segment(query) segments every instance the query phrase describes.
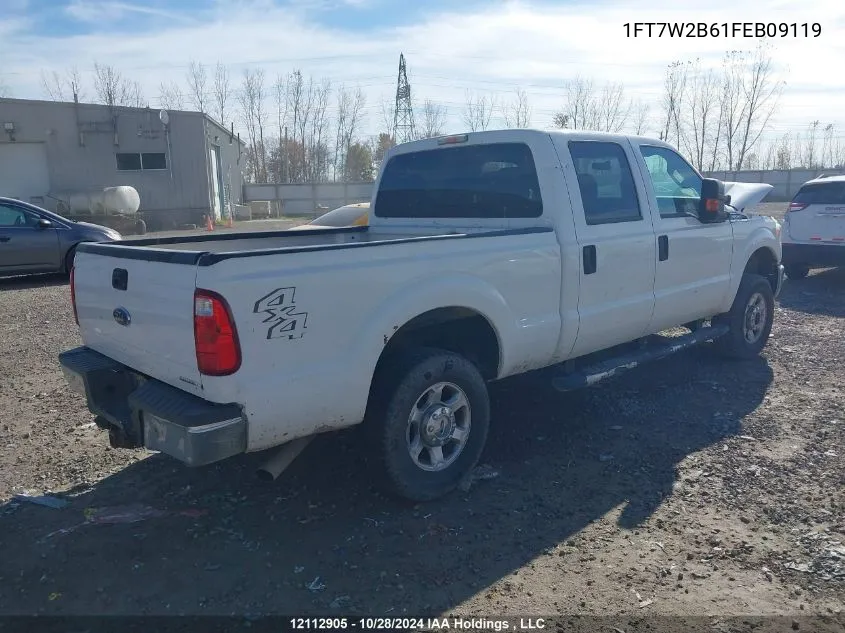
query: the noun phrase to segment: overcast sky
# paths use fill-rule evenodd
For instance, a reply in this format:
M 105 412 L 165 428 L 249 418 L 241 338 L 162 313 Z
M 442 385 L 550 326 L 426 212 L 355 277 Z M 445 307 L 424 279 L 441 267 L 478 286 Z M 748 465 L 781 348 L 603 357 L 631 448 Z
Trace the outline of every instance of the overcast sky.
M 229 66 L 233 79 L 239 81 L 244 68 L 262 66 L 269 80 L 295 69 L 350 86 L 360 85 L 367 95 L 366 134 L 378 131 L 382 99 L 394 96 L 399 52 L 406 54 L 415 103 L 429 98 L 448 107 L 451 129 L 459 129 L 466 89 L 510 99 L 517 86 L 528 92 L 535 127 L 547 127 L 561 103 L 561 82 L 580 74 L 598 81 L 624 82 L 629 95 L 651 101 L 656 120 L 665 66 L 673 60 L 699 57 L 705 65 L 717 66 L 726 49 L 752 50 L 759 40 L 746 38 L 626 38 L 625 22 L 820 22 L 821 36 L 771 39 L 778 74 L 787 84 L 771 135 L 805 128 L 811 120 L 834 124 L 845 138 L 845 2 L 837 1 L 731 0 L 656 2 L 605 0 L 586 2 L 464 0 L 349 0 L 149 0 L 145 2 L 96 0 L 2 0 L 0 19 L 0 81 L 18 98 L 44 98 L 39 78 L 42 70 L 61 70 L 76 64 L 87 76 L 95 60 L 113 65 L 140 83 L 151 106 L 157 107 L 161 80 L 183 81 L 190 59 L 214 65 L 219 60 Z M 89 75 L 86 97 L 94 97 Z

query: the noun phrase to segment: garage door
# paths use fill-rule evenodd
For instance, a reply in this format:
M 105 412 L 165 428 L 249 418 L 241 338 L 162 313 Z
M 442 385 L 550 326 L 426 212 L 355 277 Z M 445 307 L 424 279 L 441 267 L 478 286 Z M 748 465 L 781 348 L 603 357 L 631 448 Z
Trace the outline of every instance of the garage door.
M 46 148 L 45 143 L 0 143 L 0 196 L 9 197 L 27 201 L 34 196 L 42 196 L 50 192 L 50 187 Z

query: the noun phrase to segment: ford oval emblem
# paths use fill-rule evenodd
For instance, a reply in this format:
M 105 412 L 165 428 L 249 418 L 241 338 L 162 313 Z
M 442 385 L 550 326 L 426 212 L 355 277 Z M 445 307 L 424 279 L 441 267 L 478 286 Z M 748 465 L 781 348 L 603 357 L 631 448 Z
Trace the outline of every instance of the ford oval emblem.
M 115 321 L 119 324 L 123 326 L 129 326 L 131 322 L 131 317 L 130 313 L 126 309 L 122 307 L 117 307 L 113 312 L 113 317 Z

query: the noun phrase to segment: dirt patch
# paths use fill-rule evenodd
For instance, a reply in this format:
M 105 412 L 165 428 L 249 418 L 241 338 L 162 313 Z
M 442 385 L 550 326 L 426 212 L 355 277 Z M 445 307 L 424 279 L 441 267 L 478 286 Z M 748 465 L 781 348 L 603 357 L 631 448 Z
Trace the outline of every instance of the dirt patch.
M 565 395 L 551 389 L 552 371 L 537 372 L 495 385 L 493 430 L 483 462 L 490 468 L 471 487 L 437 503 L 414 506 L 382 497 L 367 479 L 354 431 L 316 440 L 276 483 L 257 482 L 254 472 L 261 456 L 251 456 L 200 469 L 187 469 L 168 458 L 139 451 L 111 450 L 79 398 L 67 389 L 56 361 L 57 353 L 79 343 L 63 279 L 0 281 L 0 501 L 16 493 L 53 491 L 71 503 L 59 510 L 22 500 L 0 506 L 0 613 L 165 614 L 361 613 L 402 615 L 475 614 L 670 614 L 692 616 L 836 614 L 845 602 L 845 416 L 843 412 L 845 271 L 820 271 L 801 282 L 788 282 L 779 303 L 773 337 L 761 360 L 728 363 L 702 347 L 587 390 Z

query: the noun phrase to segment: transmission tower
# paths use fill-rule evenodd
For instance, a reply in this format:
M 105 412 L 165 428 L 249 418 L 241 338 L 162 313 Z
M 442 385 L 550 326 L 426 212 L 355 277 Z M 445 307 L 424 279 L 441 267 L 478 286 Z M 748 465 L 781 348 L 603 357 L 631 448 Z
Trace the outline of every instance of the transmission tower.
M 396 143 L 401 143 L 413 140 L 415 139 L 415 130 L 413 112 L 411 98 L 411 88 L 407 78 L 405 57 L 400 53 L 399 68 L 395 101 L 393 132 L 393 137 Z

